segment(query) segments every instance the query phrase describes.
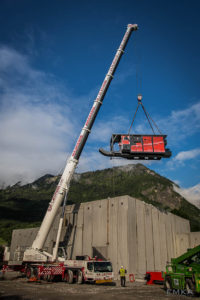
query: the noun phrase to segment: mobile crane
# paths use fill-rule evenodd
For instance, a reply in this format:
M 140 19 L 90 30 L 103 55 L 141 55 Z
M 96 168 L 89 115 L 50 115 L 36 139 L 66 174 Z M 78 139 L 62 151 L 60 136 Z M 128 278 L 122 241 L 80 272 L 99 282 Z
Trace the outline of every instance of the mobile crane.
M 107 261 L 99 261 L 88 258 L 82 257 L 75 260 L 67 260 L 57 256 L 59 243 L 64 216 L 64 210 L 67 200 L 67 196 L 72 178 L 79 160 L 79 159 L 99 110 L 120 60 L 132 32 L 137 30 L 138 28 L 137 24 L 128 24 L 127 29 L 119 47 L 104 80 L 96 98 L 83 128 L 82 129 L 70 158 L 68 160 L 66 166 L 49 205 L 46 213 L 32 246 L 24 251 L 23 260 L 21 263 L 21 270 L 26 273 L 27 277 L 31 277 L 32 273 L 39 278 L 48 279 L 58 275 L 62 276 L 62 279 L 72 283 L 75 278 L 78 283 L 85 281 L 93 281 L 98 282 L 107 281 L 111 281 L 113 277 L 112 266 L 111 262 Z M 53 250 L 53 254 L 47 253 L 43 248 L 49 232 L 51 228 L 57 212 L 60 207 L 63 201 L 63 207 L 60 219 L 55 246 Z M 6 269 L 7 265 L 3 268 Z

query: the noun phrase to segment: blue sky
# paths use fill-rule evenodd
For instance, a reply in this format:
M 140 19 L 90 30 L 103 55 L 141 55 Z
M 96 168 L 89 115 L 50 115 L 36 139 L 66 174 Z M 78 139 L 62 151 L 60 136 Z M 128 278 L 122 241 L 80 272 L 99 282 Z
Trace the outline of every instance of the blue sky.
M 128 23 L 137 23 L 140 29 L 132 35 L 112 82 L 80 160 L 77 172 L 100 169 L 130 163 L 125 160 L 111 160 L 100 155 L 98 151 L 99 147 L 108 148 L 111 133 L 127 132 L 137 105 L 137 94 L 142 92 L 144 105 L 163 133 L 168 134 L 168 145 L 173 154 L 172 159 L 145 163 L 148 167 L 176 182 L 182 187 L 187 188 L 200 184 L 200 144 L 199 140 L 200 118 L 200 88 L 199 81 L 200 59 L 199 19 L 200 1 L 168 0 L 157 1 L 111 0 L 58 1 L 0 0 L 0 138 L 1 142 L 0 157 L 0 179 L 1 185 L 14 183 L 19 180 L 29 182 L 47 173 L 57 174 L 61 172 L 73 148 L 99 89 L 124 34 Z M 150 133 L 141 109 L 132 132 L 139 133 Z

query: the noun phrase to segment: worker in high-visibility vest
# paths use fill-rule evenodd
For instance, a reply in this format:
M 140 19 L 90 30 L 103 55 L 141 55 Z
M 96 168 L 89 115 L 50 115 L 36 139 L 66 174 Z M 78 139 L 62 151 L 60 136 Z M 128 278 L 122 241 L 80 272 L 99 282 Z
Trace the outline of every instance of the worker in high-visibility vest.
M 125 287 L 126 278 L 125 274 L 128 272 L 126 270 L 122 265 L 119 271 L 121 283 L 121 286 Z

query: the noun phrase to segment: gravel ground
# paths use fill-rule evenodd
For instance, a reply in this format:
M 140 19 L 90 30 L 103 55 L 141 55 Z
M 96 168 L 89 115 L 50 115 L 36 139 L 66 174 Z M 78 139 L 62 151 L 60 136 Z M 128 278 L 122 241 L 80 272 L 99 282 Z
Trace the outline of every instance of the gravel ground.
M 24 278 L 19 277 L 9 274 L 4 280 L 0 280 L 0 300 L 4 299 L 7 300 L 13 299 L 14 300 L 42 300 L 46 299 L 50 300 L 54 299 L 59 300 L 67 299 L 74 300 L 88 300 L 92 299 L 99 300 L 130 300 L 128 299 L 134 300 L 138 299 L 147 300 L 157 300 L 164 299 L 169 300 L 190 299 L 200 299 L 199 297 L 189 297 L 182 295 L 172 295 L 174 294 L 167 295 L 166 291 L 164 291 L 162 285 L 154 285 L 148 286 L 141 282 L 129 283 L 124 288 L 119 285 L 119 282 L 116 282 L 115 285 L 101 285 L 85 284 L 81 285 L 75 284 L 69 284 L 62 282 L 56 282 L 50 283 L 42 281 L 38 283 L 34 282 L 30 283 Z

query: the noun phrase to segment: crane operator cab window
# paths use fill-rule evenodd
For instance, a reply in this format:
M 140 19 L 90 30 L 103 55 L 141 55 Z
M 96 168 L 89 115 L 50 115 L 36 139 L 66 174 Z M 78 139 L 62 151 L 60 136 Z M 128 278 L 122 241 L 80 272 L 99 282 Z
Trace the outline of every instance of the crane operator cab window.
M 88 271 L 93 272 L 94 266 L 93 262 L 89 262 L 88 261 L 87 266 Z
M 87 267 L 88 271 L 93 272 L 93 271 L 97 273 L 104 272 L 112 272 L 112 266 L 111 262 L 100 261 L 96 261 L 94 262 L 89 262 L 87 263 Z
M 109 262 L 104 262 L 98 261 L 100 262 L 94 262 L 94 271 L 97 272 L 112 272 L 112 264 Z

